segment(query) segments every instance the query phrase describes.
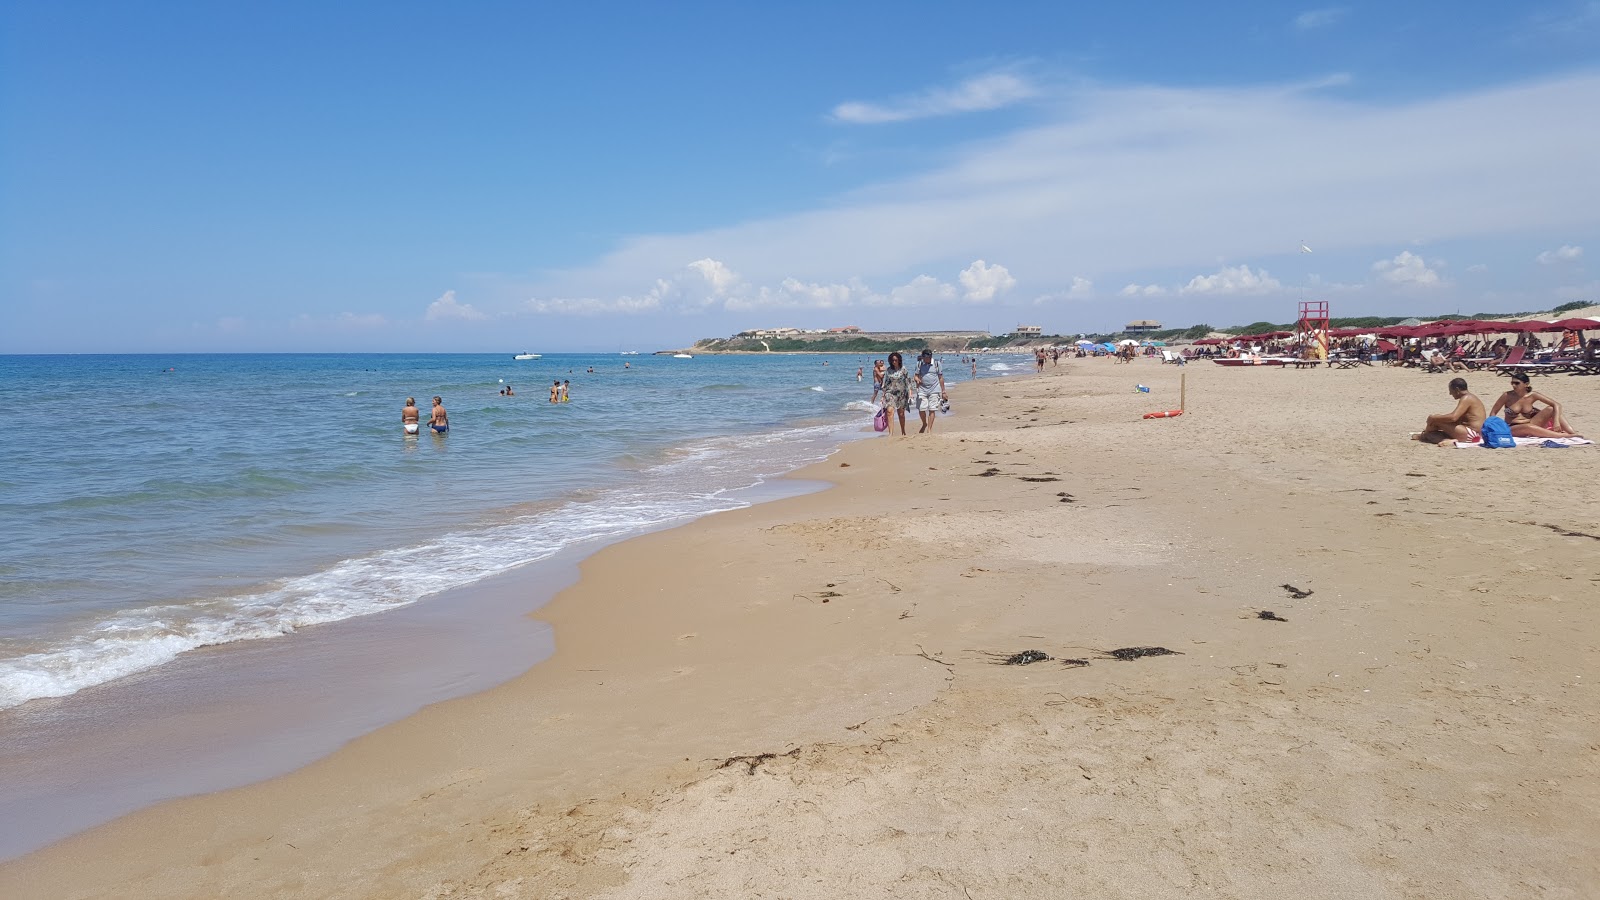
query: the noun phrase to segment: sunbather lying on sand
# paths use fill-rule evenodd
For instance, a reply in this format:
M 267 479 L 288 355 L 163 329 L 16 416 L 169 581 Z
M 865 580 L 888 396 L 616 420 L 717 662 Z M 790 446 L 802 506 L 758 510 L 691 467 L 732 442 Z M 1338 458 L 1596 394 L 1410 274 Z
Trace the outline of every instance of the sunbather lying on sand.
M 1490 414 L 1500 414 L 1504 408 L 1504 416 L 1514 436 L 1555 438 L 1579 436 L 1564 417 L 1561 405 L 1552 399 L 1532 390 L 1530 376 L 1524 372 L 1518 372 L 1511 375 L 1511 389 L 1498 398 Z
M 1424 429 L 1421 433 L 1414 435 L 1412 439 L 1449 447 L 1448 441 L 1477 441 L 1480 437 L 1480 430 L 1486 417 L 1485 407 L 1481 400 L 1469 392 L 1466 380 L 1458 377 L 1451 380 L 1448 386 L 1449 393 L 1458 403 L 1450 413 L 1429 415 Z

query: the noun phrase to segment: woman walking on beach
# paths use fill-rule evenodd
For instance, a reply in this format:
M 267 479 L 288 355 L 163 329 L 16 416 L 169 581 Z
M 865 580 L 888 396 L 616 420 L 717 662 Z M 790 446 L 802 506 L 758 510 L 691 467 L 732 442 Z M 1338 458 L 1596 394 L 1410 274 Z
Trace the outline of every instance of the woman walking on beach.
M 898 419 L 901 437 L 906 435 L 906 411 L 909 401 L 911 386 L 910 371 L 904 368 L 902 355 L 898 351 L 888 354 L 888 367 L 883 373 L 881 379 L 881 389 L 886 409 L 890 411 L 890 428 L 886 430 L 886 434 L 892 434 L 894 419 Z

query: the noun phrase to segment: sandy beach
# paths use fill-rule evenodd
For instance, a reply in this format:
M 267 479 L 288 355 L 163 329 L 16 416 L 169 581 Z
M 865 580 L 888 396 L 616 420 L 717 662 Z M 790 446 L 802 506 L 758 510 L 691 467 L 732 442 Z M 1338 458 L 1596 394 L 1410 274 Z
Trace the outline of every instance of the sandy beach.
M 0 895 L 11 897 L 389 897 L 802 898 L 871 897 L 1586 898 L 1600 891 L 1600 508 L 1595 502 L 1598 449 L 1443 450 L 1406 440 L 1428 413 L 1448 411 L 1447 376 L 1386 369 L 1284 371 L 1067 359 L 1040 375 L 958 385 L 934 435 L 860 440 L 795 477 L 832 482 L 833 489 L 717 515 L 607 548 L 582 563 L 580 581 L 532 614 L 554 629 L 556 654 L 504 686 L 430 707 L 280 779 L 146 809 L 0 867 Z M 1600 378 L 1550 376 L 1534 387 L 1563 401 L 1574 424 L 1600 439 Z M 1491 404 L 1507 379 L 1467 372 L 1472 389 Z M 1187 415 L 1145 422 L 1140 413 L 1174 408 L 1186 373 Z M 999 664 L 1028 649 L 1052 658 L 1027 665 Z

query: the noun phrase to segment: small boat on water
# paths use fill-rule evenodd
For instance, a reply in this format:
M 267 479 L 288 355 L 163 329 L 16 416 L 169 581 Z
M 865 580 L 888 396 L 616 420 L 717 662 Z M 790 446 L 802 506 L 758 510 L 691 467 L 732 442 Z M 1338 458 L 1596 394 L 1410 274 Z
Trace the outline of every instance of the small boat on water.
M 635 351 L 621 351 L 619 355 L 626 356 L 635 356 L 639 355 L 639 351 L 633 350 Z
M 541 354 L 523 352 L 519 354 L 514 355 L 513 360 L 530 360 L 542 358 Z
M 677 353 L 673 354 L 673 358 L 684 359 L 690 359 L 694 358 L 692 354 L 684 353 Z

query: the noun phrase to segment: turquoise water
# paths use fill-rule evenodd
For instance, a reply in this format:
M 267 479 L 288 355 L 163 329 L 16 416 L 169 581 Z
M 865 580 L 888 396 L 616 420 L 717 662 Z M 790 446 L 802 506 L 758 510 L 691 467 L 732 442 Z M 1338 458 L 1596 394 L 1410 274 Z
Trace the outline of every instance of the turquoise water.
M 744 504 L 729 493 L 816 460 L 861 432 L 870 414 L 870 358 L 845 356 L 703 357 L 556 355 L 525 362 L 503 355 L 236 355 L 0 357 L 0 389 L 10 418 L 0 477 L 0 518 L 12 525 L 0 547 L 0 709 L 71 693 L 162 665 L 195 648 L 267 639 L 311 626 L 400 607 L 587 542 L 597 543 Z M 398 417 L 408 395 L 425 411 L 436 393 L 444 398 L 453 428 L 447 436 L 404 436 Z M 550 382 L 570 378 L 570 403 L 547 403 Z M 513 398 L 499 395 L 505 381 L 517 390 Z M 968 372 L 951 359 L 948 373 Z

